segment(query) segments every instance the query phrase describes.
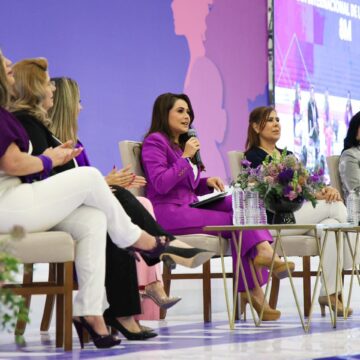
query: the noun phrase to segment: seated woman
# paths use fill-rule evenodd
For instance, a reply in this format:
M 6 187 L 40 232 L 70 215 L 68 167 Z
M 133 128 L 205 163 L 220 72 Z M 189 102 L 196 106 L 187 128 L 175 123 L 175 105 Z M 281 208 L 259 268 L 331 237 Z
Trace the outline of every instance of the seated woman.
M 341 154 L 339 165 L 339 170 L 344 196 L 345 200 L 351 190 L 359 191 L 360 189 L 360 144 L 360 111 L 351 118 L 346 136 L 344 140 L 344 147 Z
M 12 105 L 12 110 L 15 110 L 14 114 L 20 121 L 28 132 L 32 147 L 32 153 L 36 155 L 58 142 L 52 135 L 45 124 L 51 124 L 46 112 L 53 106 L 53 92 L 49 91 L 44 97 L 39 96 L 49 80 L 47 70 L 47 61 L 43 59 L 28 59 L 15 64 L 13 68 L 15 77 L 14 92 L 15 100 Z M 157 335 L 146 331 L 142 331 L 132 315 L 141 313 L 138 293 L 135 260 L 128 254 L 123 252 L 112 245 L 112 241 L 108 238 L 107 253 L 107 265 L 106 288 L 110 306 L 104 313 L 106 323 L 114 327 L 130 340 L 143 340 Z M 163 235 L 170 239 L 175 239 L 172 235 L 163 231 L 135 198 L 124 188 L 113 186 L 113 193 L 117 198 L 122 200 L 121 207 L 126 207 L 128 215 L 132 214 L 133 223 L 135 218 L 138 226 L 152 224 L 146 227 L 156 235 Z M 54 169 L 55 174 L 73 167 L 73 163 L 69 163 L 60 169 Z M 185 249 L 191 251 L 191 258 L 200 250 L 195 249 Z M 135 206 L 141 209 L 137 218 Z M 80 159 L 83 163 L 88 160 L 83 155 Z M 149 259 L 150 263 L 154 263 L 154 259 Z M 124 284 L 125 290 L 120 286 Z M 213 254 L 207 254 L 208 258 Z M 133 276 L 128 276 L 129 272 Z
M 15 83 L 10 61 L 0 54 L 0 233 L 7 233 L 15 225 L 21 225 L 27 232 L 45 231 L 51 229 L 65 231 L 71 234 L 76 243 L 75 260 L 77 271 L 79 290 L 75 298 L 73 311 L 74 315 L 74 323 L 83 348 L 83 329 L 88 330 L 96 347 L 107 348 L 119 344 L 120 340 L 109 335 L 102 314 L 102 310 L 105 276 L 105 250 L 107 229 L 113 242 L 120 248 L 134 247 L 154 257 L 172 256 L 172 250 L 166 239 L 153 237 L 132 223 L 122 207 L 115 198 L 98 170 L 91 167 L 76 168 L 54 176 L 48 177 L 53 168 L 64 164 L 80 154 L 82 149 L 71 149 L 71 142 L 52 148 L 48 148 L 39 156 L 29 155 L 29 139 L 24 129 L 15 117 L 4 108 L 8 106 L 9 88 Z M 39 99 L 51 100 L 52 89 L 47 72 L 44 86 L 38 90 Z M 40 181 L 32 182 L 35 177 Z
M 159 306 L 167 309 L 176 304 L 181 298 L 167 296 L 162 285 L 160 271 L 160 263 L 148 267 L 144 261 L 137 261 L 135 270 L 135 259 L 122 249 L 115 249 L 109 239 L 107 247 L 107 268 L 106 283 L 107 295 L 111 313 L 116 313 L 119 322 L 127 328 L 140 331 L 132 316 L 139 313 L 140 305 L 138 293 L 135 286 L 139 281 L 145 296 L 151 296 L 157 305 L 148 304 L 146 308 L 142 303 L 143 318 L 157 320 L 159 319 Z M 63 77 L 52 79 L 56 88 L 53 99 L 53 105 L 49 111 L 49 116 L 51 121 L 50 130 L 62 143 L 69 139 L 76 143 L 76 147 L 83 147 L 78 138 L 78 115 L 82 108 L 80 101 L 80 92 L 78 84 L 73 79 Z M 168 236 L 173 239 L 172 235 L 164 231 L 149 215 L 153 210 L 151 202 L 143 197 L 136 198 L 126 189 L 143 186 L 147 183 L 143 177 L 134 175 L 130 170 L 130 165 L 120 170 L 112 169 L 104 178 L 134 223 L 150 233 Z M 42 149 L 38 147 L 37 137 L 43 132 L 35 129 L 41 125 L 28 121 L 23 124 L 29 133 L 35 152 L 41 152 Z M 78 166 L 91 166 L 84 148 L 82 152 L 76 159 Z M 121 297 L 120 292 L 127 295 Z M 120 289 L 116 284 L 122 284 Z M 138 279 L 136 275 L 136 268 L 138 273 Z M 47 128 L 43 133 L 48 133 Z M 144 279 L 150 279 L 147 283 Z M 143 281 L 140 283 L 139 278 Z
M 256 167 L 261 164 L 267 156 L 280 156 L 282 150 L 276 147 L 276 143 L 280 139 L 281 133 L 281 126 L 280 121 L 274 108 L 265 106 L 256 108 L 250 113 L 245 155 L 252 167 Z M 324 187 L 320 193 L 316 194 L 318 202 L 314 210 L 310 202 L 305 202 L 301 208 L 294 213 L 297 224 L 342 223 L 346 222 L 347 211 L 337 190 L 331 187 Z M 337 297 L 335 293 L 336 285 L 336 268 L 333 263 L 336 263 L 336 244 L 333 237 L 335 235 L 331 232 L 328 239 L 324 254 L 323 262 L 324 274 L 333 310 L 335 309 L 335 302 L 338 298 L 338 316 L 343 316 L 343 305 L 339 294 Z M 322 284 L 319 300 L 322 315 L 325 315 L 325 308 L 328 304 L 324 284 Z M 344 265 L 349 263 L 348 251 L 344 251 Z M 349 315 L 352 315 L 352 309 L 349 309 Z
M 153 204 L 156 217 L 161 225 L 167 230 L 177 235 L 200 233 L 204 233 L 203 227 L 207 225 L 232 225 L 232 211 L 231 196 L 203 208 L 193 208 L 189 205 L 197 200 L 197 196 L 211 192 L 214 188 L 218 190 L 224 190 L 224 184 L 219 177 L 200 178 L 200 171 L 203 167 L 202 164 L 196 163 L 195 155 L 200 148 L 199 140 L 194 137 L 189 138 L 187 134 L 194 120 L 194 113 L 189 99 L 186 95 L 166 93 L 159 96 L 154 103 L 151 126 L 144 139 L 141 156 L 147 182 L 147 196 Z M 272 238 L 269 232 L 264 230 L 244 231 L 241 255 L 247 280 L 252 296 L 252 301 L 257 311 L 259 311 L 264 300 L 264 294 L 261 287 L 267 281 L 268 273 L 263 267 L 269 267 L 273 253 L 270 243 Z M 266 304 L 263 320 L 277 320 L 280 316 L 280 312 L 271 308 Z M 287 275 L 285 264 L 277 256 L 275 266 L 275 273 L 279 278 Z M 240 276 L 239 286 L 242 307 L 241 311 L 245 311 L 247 300 L 244 284 Z M 236 262 L 236 253 L 233 248 L 233 258 Z M 257 271 L 252 271 L 253 262 Z M 290 264 L 291 270 L 295 269 L 294 264 Z M 223 234 L 230 238 L 231 234 Z M 263 276 L 257 276 L 259 271 Z

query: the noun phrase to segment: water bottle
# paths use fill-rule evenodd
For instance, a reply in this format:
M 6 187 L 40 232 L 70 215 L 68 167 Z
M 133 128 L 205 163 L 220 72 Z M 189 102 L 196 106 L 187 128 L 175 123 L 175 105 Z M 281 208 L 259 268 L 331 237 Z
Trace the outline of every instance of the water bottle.
M 245 223 L 249 225 L 255 225 L 260 224 L 260 210 L 259 195 L 257 191 L 252 191 L 251 189 L 247 189 L 245 192 Z
M 244 196 L 244 192 L 241 188 L 239 184 L 235 184 L 233 189 L 232 198 L 233 220 L 233 225 L 244 225 L 245 223 L 245 215 Z
M 260 216 L 259 220 L 260 220 L 259 224 L 266 225 L 267 223 L 267 215 L 266 210 L 263 199 L 259 198 L 259 202 Z
M 358 194 L 353 190 L 351 190 L 348 195 L 346 203 L 347 211 L 347 221 L 351 224 L 355 226 L 358 226 L 359 222 L 359 211 L 360 205 L 359 203 L 360 199 Z

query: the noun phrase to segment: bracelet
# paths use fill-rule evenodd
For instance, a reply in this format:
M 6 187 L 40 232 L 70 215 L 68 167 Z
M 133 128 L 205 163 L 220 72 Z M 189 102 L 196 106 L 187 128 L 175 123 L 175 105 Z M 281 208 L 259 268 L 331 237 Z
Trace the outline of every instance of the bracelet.
M 45 155 L 38 155 L 40 156 L 36 156 L 42 161 L 43 165 L 43 169 L 41 173 L 43 179 L 44 179 L 50 176 L 53 166 L 52 159 L 49 157 Z

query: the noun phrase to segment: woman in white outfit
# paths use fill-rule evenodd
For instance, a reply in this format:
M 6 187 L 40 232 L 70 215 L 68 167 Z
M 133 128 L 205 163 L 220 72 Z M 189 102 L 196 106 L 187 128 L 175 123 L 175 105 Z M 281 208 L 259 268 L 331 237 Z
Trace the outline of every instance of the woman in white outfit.
M 96 347 L 109 347 L 119 344 L 120 340 L 109 335 L 102 316 L 105 272 L 105 257 L 106 231 L 110 235 L 113 242 L 119 247 L 124 248 L 132 246 L 154 256 L 165 255 L 172 252 L 165 240 L 151 236 L 132 223 L 120 204 L 116 199 L 99 171 L 91 167 L 76 168 L 48 178 L 53 167 L 64 164 L 78 155 L 82 149 L 72 149 L 69 142 L 55 148 L 49 148 L 41 156 L 32 156 L 28 154 L 29 140 L 23 127 L 6 109 L 9 96 L 9 87 L 15 83 L 10 63 L 0 52 L 0 233 L 7 233 L 15 225 L 22 225 L 28 233 L 53 229 L 67 231 L 76 241 L 76 254 L 75 263 L 77 271 L 79 289 L 74 304 L 74 321 L 82 347 L 82 329 L 86 327 Z M 53 86 L 48 78 L 46 89 L 36 89 L 43 102 L 52 102 Z M 35 176 L 39 181 L 31 183 Z
M 280 139 L 281 133 L 281 125 L 277 114 L 274 108 L 265 106 L 256 108 L 250 113 L 245 156 L 251 163 L 251 167 L 256 167 L 262 163 L 267 156 L 280 156 L 282 150 L 276 147 L 276 143 Z M 316 194 L 317 202 L 316 208 L 313 208 L 310 202 L 305 202 L 301 208 L 294 213 L 297 224 L 333 224 L 346 222 L 347 213 L 346 208 L 337 190 L 331 187 L 327 186 L 320 192 Z M 336 296 L 336 260 L 337 254 L 334 233 L 330 232 L 324 252 L 323 263 L 324 275 L 333 310 L 335 309 L 335 302 L 338 298 L 338 316 L 343 316 L 343 306 L 340 295 Z M 343 247 L 344 251 L 340 255 L 343 267 L 347 268 L 351 267 L 352 261 L 348 245 L 344 243 Z M 319 299 L 322 315 L 324 315 L 325 308 L 328 304 L 324 283 L 321 277 L 322 283 Z M 291 234 L 304 234 L 303 230 L 291 231 Z M 352 309 L 349 309 L 349 315 L 352 315 Z M 340 289 L 340 282 L 337 287 Z

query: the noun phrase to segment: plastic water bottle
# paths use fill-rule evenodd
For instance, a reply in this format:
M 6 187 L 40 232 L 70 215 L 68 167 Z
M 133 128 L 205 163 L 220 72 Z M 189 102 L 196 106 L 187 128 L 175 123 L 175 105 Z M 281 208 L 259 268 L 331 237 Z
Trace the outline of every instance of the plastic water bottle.
M 347 211 L 347 221 L 351 224 L 355 226 L 358 226 L 359 222 L 359 215 L 360 203 L 359 205 L 360 200 L 359 195 L 353 190 L 351 190 L 348 195 L 346 203 Z
M 233 189 L 232 198 L 233 220 L 233 225 L 244 225 L 245 223 L 245 209 L 244 196 L 244 192 L 241 188 L 239 184 L 235 184 Z
M 260 209 L 259 196 L 258 192 L 250 190 L 246 190 L 245 193 L 245 223 L 249 225 L 255 225 L 260 224 Z
M 259 220 L 260 220 L 259 224 L 266 225 L 267 223 L 267 215 L 266 210 L 263 199 L 259 198 L 259 202 L 260 216 Z

